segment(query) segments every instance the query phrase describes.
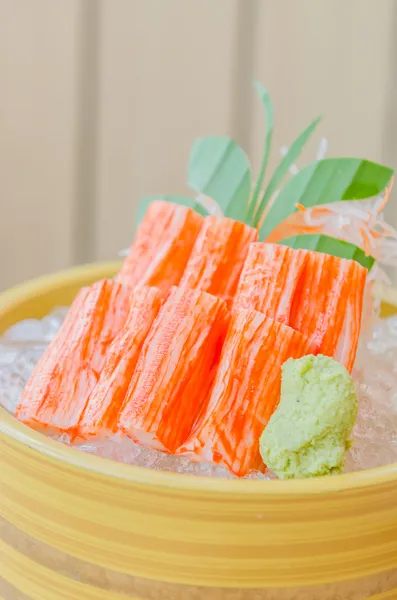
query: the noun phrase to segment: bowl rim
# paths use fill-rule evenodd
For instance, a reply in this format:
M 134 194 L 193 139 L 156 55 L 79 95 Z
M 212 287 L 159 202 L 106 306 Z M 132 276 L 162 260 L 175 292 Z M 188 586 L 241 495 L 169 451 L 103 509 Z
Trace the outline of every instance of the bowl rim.
M 339 475 L 307 479 L 275 480 L 244 480 L 219 478 L 158 471 L 121 463 L 86 453 L 49 438 L 21 423 L 0 406 L 0 433 L 9 438 L 41 454 L 61 462 L 106 476 L 146 485 L 189 491 L 218 493 L 226 495 L 236 494 L 252 496 L 263 495 L 314 495 L 338 492 L 383 484 L 397 483 L 397 463 L 371 469 Z M 112 275 L 121 262 L 114 262 L 89 263 L 33 279 L 10 289 L 0 294 L 0 313 L 9 312 L 18 305 L 28 302 L 30 298 L 44 294 L 56 288 L 71 286 L 83 286 L 90 280 L 100 279 Z M 386 301 L 390 302 L 390 293 Z

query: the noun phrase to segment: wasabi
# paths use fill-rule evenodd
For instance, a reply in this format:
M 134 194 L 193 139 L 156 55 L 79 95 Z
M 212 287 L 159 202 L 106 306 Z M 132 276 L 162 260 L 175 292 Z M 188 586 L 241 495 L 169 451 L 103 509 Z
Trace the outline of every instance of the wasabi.
M 351 444 L 349 437 L 357 416 L 358 404 L 354 381 L 344 366 L 330 357 L 309 355 L 299 359 L 290 359 L 282 366 L 282 383 L 280 404 L 270 420 L 260 439 L 260 451 L 265 464 L 281 479 L 311 477 L 341 473 L 346 453 Z

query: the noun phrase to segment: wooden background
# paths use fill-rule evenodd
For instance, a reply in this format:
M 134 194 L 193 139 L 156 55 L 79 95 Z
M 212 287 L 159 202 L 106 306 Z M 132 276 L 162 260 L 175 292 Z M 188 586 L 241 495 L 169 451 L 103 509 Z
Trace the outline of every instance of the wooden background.
M 273 165 L 278 160 L 278 147 L 289 142 L 318 114 L 325 115 L 316 142 L 324 135 L 329 139 L 330 155 L 355 155 L 397 166 L 397 0 L 142 0 L 0 0 L 0 290 L 32 276 L 82 262 L 113 257 L 129 243 L 134 229 L 134 216 L 139 197 L 150 193 L 183 192 L 189 146 L 198 135 L 229 134 L 243 144 L 257 167 L 262 147 L 263 129 L 261 109 L 252 89 L 252 81 L 259 78 L 271 92 L 277 110 Z M 388 214 L 397 226 L 397 189 Z M 299 163 L 314 157 L 315 142 Z

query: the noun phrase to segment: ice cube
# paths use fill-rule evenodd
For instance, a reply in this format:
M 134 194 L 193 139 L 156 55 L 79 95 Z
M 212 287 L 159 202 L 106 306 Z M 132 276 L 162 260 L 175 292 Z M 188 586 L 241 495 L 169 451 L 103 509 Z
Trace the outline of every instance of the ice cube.
M 19 402 L 23 390 L 36 364 L 49 342 L 54 338 L 64 319 L 67 311 L 63 306 L 56 309 L 41 320 L 37 319 L 26 319 L 10 327 L 0 339 L 0 404 L 10 412 L 14 413 Z
M 43 330 L 42 321 L 35 319 L 26 319 L 26 320 L 19 322 L 12 326 L 5 332 L 4 337 L 5 340 L 13 341 L 17 342 L 30 341 L 45 341 L 45 337 L 43 335 Z
M 37 362 L 46 346 L 29 345 L 18 349 L 0 343 L 0 404 L 12 414 L 15 412 L 24 388 Z
M 355 371 L 359 400 L 359 408 L 357 420 L 352 433 L 353 445 L 346 459 L 345 472 L 377 467 L 397 461 L 397 316 L 387 319 L 378 321 L 373 328 L 372 336 L 367 345 L 366 351 L 360 353 L 359 362 Z

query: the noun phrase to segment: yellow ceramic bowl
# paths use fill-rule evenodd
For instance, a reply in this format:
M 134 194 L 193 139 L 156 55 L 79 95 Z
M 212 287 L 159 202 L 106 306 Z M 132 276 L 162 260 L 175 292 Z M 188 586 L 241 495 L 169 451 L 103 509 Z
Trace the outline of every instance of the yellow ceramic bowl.
M 21 424 L 2 410 L 0 414 L 0 506 L 1 522 L 0 571 L 2 578 L 0 594 L 6 600 L 228 600 L 360 600 L 366 598 L 381 600 L 397 598 L 397 464 L 353 474 L 302 481 L 243 481 L 200 478 L 157 472 L 116 463 L 83 453 L 46 438 Z M 81 267 L 28 283 L 0 296 L 0 332 L 17 321 L 29 317 L 41 317 L 55 306 L 69 303 L 81 286 L 114 272 L 116 264 Z

